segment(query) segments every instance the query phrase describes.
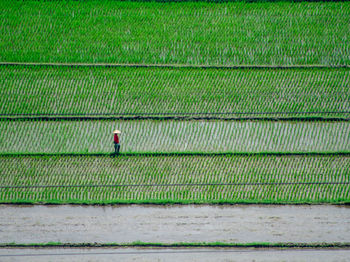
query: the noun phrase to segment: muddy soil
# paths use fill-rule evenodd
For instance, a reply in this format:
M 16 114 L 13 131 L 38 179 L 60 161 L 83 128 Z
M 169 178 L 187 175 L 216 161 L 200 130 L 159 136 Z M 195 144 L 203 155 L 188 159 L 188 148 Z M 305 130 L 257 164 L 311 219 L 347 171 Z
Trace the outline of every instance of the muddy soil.
M 259 262 L 266 261 L 285 261 L 289 262 L 296 261 L 306 261 L 310 262 L 323 261 L 350 261 L 350 250 L 325 250 L 309 249 L 305 250 L 295 249 L 291 250 L 271 249 L 264 250 L 254 249 L 165 249 L 111 249 L 106 249 L 0 249 L 0 260 L 4 262 L 11 261 L 41 262 L 42 261 L 104 261 L 139 261 L 143 262 L 150 261 L 167 261 L 172 262 L 183 261 L 226 261 L 255 261 Z
M 72 206 L 68 205 L 52 206 L 22 206 L 0 205 L 0 243 L 14 242 L 19 243 L 38 243 L 53 242 L 72 243 L 93 242 L 104 243 L 112 242 L 123 243 L 136 241 L 169 243 L 176 242 L 215 242 L 213 241 L 242 243 L 249 242 L 350 242 L 350 208 L 342 206 L 284 206 L 262 205 L 210 206 L 142 206 L 138 205 L 124 206 Z

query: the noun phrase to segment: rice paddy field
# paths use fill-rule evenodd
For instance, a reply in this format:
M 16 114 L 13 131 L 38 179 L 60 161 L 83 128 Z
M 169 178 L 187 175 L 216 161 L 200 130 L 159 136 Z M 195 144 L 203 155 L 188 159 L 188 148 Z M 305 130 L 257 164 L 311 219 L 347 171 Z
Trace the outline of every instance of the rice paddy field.
M 43 62 L 126 63 L 160 64 L 223 65 L 310 65 L 316 64 L 329 65 L 349 65 L 350 56 L 348 31 L 350 6 L 348 2 L 307 2 L 295 3 L 291 2 L 223 3 L 192 2 L 168 3 L 147 2 L 91 1 L 70 1 L 62 3 L 58 1 L 51 1 L 47 3 L 34 2 L 1 1 L 0 6 L 2 23 L 0 24 L 1 48 L 0 61 Z
M 348 155 L 266 155 L 193 155 L 125 155 L 117 157 L 107 156 L 1 156 L 1 189 L 0 198 L 4 203 L 12 202 L 17 203 L 36 202 L 63 203 L 67 202 L 88 203 L 127 203 L 131 202 L 144 203 L 265 203 L 320 203 L 341 203 L 347 201 L 350 196 L 350 159 Z
M 262 202 L 328 202 L 349 201 L 349 195 L 342 190 L 348 187 L 348 157 L 350 150 L 350 97 L 349 40 L 350 2 L 227 2 L 223 3 L 191 2 L 146 2 L 92 1 L 8 2 L 1 1 L 1 18 L 0 91 L 0 155 L 1 175 L 0 202 L 16 201 L 77 203 L 83 201 L 95 203 L 126 201 L 167 202 L 196 201 L 210 203 L 221 201 L 232 203 L 249 201 Z M 243 186 L 175 187 L 123 187 L 126 169 L 140 184 L 150 184 L 165 177 L 168 182 L 190 184 L 196 173 L 200 182 L 217 183 L 231 181 L 245 181 L 249 174 L 235 172 L 242 160 L 247 165 L 255 159 L 264 159 L 256 168 L 255 175 L 264 174 L 263 181 L 279 181 L 298 170 L 304 170 L 292 183 L 308 183 L 308 172 L 320 172 L 317 182 L 343 181 L 343 185 L 305 184 L 281 185 L 248 185 L 247 193 L 238 194 Z M 22 181 L 16 175 L 21 174 L 31 178 L 22 182 L 27 185 L 45 178 L 46 184 L 61 183 L 52 164 L 70 167 L 72 175 L 69 186 L 79 185 L 82 178 L 93 176 L 92 170 L 99 169 L 99 180 L 112 182 L 116 187 L 98 188 L 84 188 L 84 195 L 72 197 L 69 192 L 78 192 L 82 188 L 64 187 L 44 196 L 22 187 L 13 193 L 8 190 Z M 266 173 L 262 168 L 273 161 L 281 153 L 285 162 L 295 163 L 279 173 Z M 322 178 L 318 153 L 327 161 L 327 170 L 340 170 L 331 180 Z M 112 158 L 114 129 L 121 129 L 121 154 Z M 198 167 L 191 161 L 198 160 L 206 168 L 197 173 Z M 98 166 L 84 171 L 79 163 L 83 160 L 85 166 Z M 143 166 L 150 160 L 151 170 Z M 21 166 L 17 172 L 11 166 Z
M 1 9 L 0 100 L 0 163 L 2 167 L 0 191 L 0 202 L 90 203 L 133 202 L 161 203 L 214 202 L 237 203 L 249 202 L 264 203 L 337 203 L 349 201 L 350 103 L 349 34 L 348 27 L 350 6 L 349 2 L 258 2 L 254 3 L 238 2 L 214 3 L 199 2 L 165 3 L 154 2 L 84 1 L 12 2 L 0 2 Z M 121 129 L 121 155 L 113 157 L 113 129 Z M 142 186 L 163 181 L 163 186 Z M 201 183 L 227 184 L 231 185 L 201 185 Z M 84 185 L 92 183 L 94 187 L 80 188 Z M 185 186 L 166 186 L 169 184 L 185 184 Z M 41 183 L 54 187 L 40 188 Z M 264 184 L 268 180 L 277 184 Z M 30 187 L 15 188 L 23 184 Z M 337 181 L 343 184 L 328 184 Z
M 156 153 L 189 152 L 221 153 L 226 152 L 248 152 L 252 153 L 271 152 L 350 152 L 350 126 L 348 121 L 235 121 L 213 120 L 190 120 L 186 121 L 172 120 L 135 120 L 114 120 L 40 121 L 36 120 L 24 121 L 0 121 L 0 151 L 4 153 L 107 153 L 113 150 L 113 137 L 110 133 L 117 127 L 124 131 L 121 137 L 121 147 L 123 153 L 150 152 Z
M 61 67 L 1 66 L 0 71 L 0 115 L 7 115 L 67 115 L 152 116 L 156 115 L 191 116 L 196 116 L 200 115 L 222 117 L 272 117 L 326 117 L 349 118 L 350 98 L 350 73 L 348 69 L 341 68 L 325 69 L 246 69 L 152 68 L 115 67 L 111 68 L 91 67 Z
M 203 206 L 224 204 L 234 210 L 239 203 L 243 210 L 255 204 L 264 205 L 272 209 L 279 206 L 308 205 L 349 205 L 350 198 L 350 1 L 344 1 L 222 1 L 78 1 L 0 1 L 0 204 L 7 205 L 33 204 L 82 205 L 114 205 L 151 204 L 171 210 L 175 204 Z M 114 154 L 113 132 L 120 129 L 120 154 Z M 326 243 L 326 246 L 350 247 L 350 241 L 342 243 Z M 229 238 L 222 241 L 233 246 L 241 240 Z M 128 244 L 131 248 L 142 244 L 136 237 Z M 168 247 L 178 247 L 179 243 L 170 243 Z M 271 234 L 278 236 L 278 229 L 273 229 Z M 305 243 L 313 248 L 320 244 Z M 99 212 L 103 207 L 90 207 Z M 244 228 L 244 218 L 242 223 L 235 226 Z M 262 247 L 254 242 L 247 245 Z M 198 237 L 198 232 L 188 231 Z M 0 248 L 12 246 L 5 243 Z

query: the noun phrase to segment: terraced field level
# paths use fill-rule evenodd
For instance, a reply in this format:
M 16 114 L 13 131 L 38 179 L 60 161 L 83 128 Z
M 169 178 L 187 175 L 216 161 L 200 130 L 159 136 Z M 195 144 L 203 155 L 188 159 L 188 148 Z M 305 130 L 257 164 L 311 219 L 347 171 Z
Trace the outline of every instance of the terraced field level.
M 121 116 L 126 115 L 139 116 L 170 115 L 232 117 L 335 117 L 350 118 L 350 69 L 215 69 L 127 68 L 46 67 L 26 66 L 0 66 L 0 115 L 54 115 L 59 116 L 74 115 Z
M 348 34 L 350 3 L 346 2 L 260 2 L 256 3 L 234 2 L 225 3 L 189 2 L 176 3 L 100 1 L 51 1 L 45 2 L 27 1 L 23 2 L 11 1 L 0 1 L 0 15 L 3 21 L 0 25 L 1 45 L 0 61 L 55 62 L 84 62 L 95 63 L 99 62 L 163 64 L 256 65 L 298 65 L 302 64 L 349 65 L 350 61 L 349 48 L 350 44 Z
M 116 128 L 122 130 L 122 135 L 120 136 L 122 152 L 267 152 L 329 152 L 350 151 L 350 122 L 328 122 L 270 121 L 174 121 L 135 120 L 128 121 L 120 120 L 116 121 L 0 121 L 0 153 L 84 153 L 113 152 L 113 136 L 112 131 Z
M 182 155 L 177 156 L 157 155 L 142 155 L 110 157 L 94 156 L 0 156 L 0 202 L 5 203 L 126 203 L 339 203 L 350 202 L 350 160 L 349 155 L 306 155 L 282 155 L 278 156 L 270 155 L 221 155 L 217 156 L 205 155 Z

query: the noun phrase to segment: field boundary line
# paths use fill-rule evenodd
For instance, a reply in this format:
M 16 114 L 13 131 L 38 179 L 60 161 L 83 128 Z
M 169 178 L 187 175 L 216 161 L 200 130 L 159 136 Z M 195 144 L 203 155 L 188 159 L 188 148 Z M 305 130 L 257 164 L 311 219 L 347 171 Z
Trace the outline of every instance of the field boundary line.
M 174 187 L 189 186 L 194 187 L 217 186 L 266 186 L 277 185 L 275 186 L 284 185 L 350 185 L 350 181 L 342 182 L 344 181 L 340 182 L 270 182 L 262 183 L 264 182 L 258 183 L 206 183 L 200 184 L 202 183 L 197 183 L 189 184 L 191 183 L 181 184 L 117 184 L 105 185 L 107 184 L 97 185 L 90 184 L 84 185 L 30 185 L 16 186 L 12 185 L 0 186 L 0 189 L 15 189 L 38 188 L 81 188 L 88 187 L 92 188 L 115 187 Z
M 245 205 L 321 205 L 350 206 L 350 199 L 346 198 L 337 198 L 335 199 L 330 199 L 316 200 L 304 199 L 295 201 L 291 200 L 242 200 L 244 199 L 236 200 L 226 200 L 228 199 L 220 200 L 181 200 L 167 199 L 131 200 L 120 199 L 108 200 L 80 200 L 76 199 L 72 200 L 55 200 L 51 199 L 31 200 L 24 199 L 6 200 L 0 200 L 0 205 L 80 205 L 78 206 L 85 205 L 99 206 L 112 205 L 181 205 L 238 205 L 236 204 Z
M 212 121 L 247 121 L 280 122 L 292 121 L 295 122 L 349 122 L 350 118 L 336 117 L 277 117 L 273 118 L 269 117 L 245 117 L 247 118 L 240 117 L 234 118 L 236 117 L 184 117 L 180 116 L 168 117 L 152 117 L 154 116 L 146 117 L 148 116 L 140 117 L 137 116 L 133 117 L 70 117 L 0 117 L 0 121 L 39 121 L 47 121 L 45 122 L 54 121 L 118 121 L 116 120 L 125 121 L 147 120 L 164 121 L 199 121 L 203 120 Z
M 245 69 L 342 69 L 340 68 L 350 69 L 350 65 L 323 65 L 319 64 L 303 65 L 199 65 L 177 64 L 154 64 L 120 63 L 73 63 L 39 62 L 0 62 L 0 66 L 18 66 L 59 67 L 104 67 L 109 68 L 113 67 L 136 68 L 153 68 L 186 69 Z
M 326 152 L 271 152 L 265 151 L 267 152 L 130 152 L 120 153 L 117 155 L 113 153 L 104 153 L 99 152 L 93 153 L 75 152 L 67 153 L 20 153 L 0 153 L 0 157 L 44 157 L 67 156 L 71 157 L 78 156 L 76 157 L 85 156 L 95 156 L 119 158 L 120 157 L 148 157 L 181 156 L 253 156 L 316 156 L 330 156 L 337 155 L 346 156 L 350 156 L 350 151 Z
M 113 247 L 147 247 L 152 248 L 156 247 L 161 248 L 179 248 L 183 247 L 206 248 L 226 247 L 237 248 L 350 248 L 350 242 L 343 242 L 321 243 L 317 242 L 311 243 L 299 243 L 283 242 L 275 243 L 263 242 L 241 243 L 212 242 L 194 242 L 160 243 L 144 242 L 136 241 L 138 242 L 124 243 L 63 243 L 59 242 L 37 243 L 0 243 L 0 248 L 17 248 L 21 247 L 26 248 L 36 248 L 41 247 L 41 248 L 64 247 L 72 247 L 87 248 L 94 247 L 98 248 Z
M 310 121 L 315 121 L 322 122 L 320 121 L 335 122 L 350 121 L 350 110 L 349 112 L 315 113 L 316 114 L 324 115 L 328 114 L 343 114 L 344 116 L 335 117 L 333 116 L 294 116 L 290 117 L 272 116 L 254 116 L 250 116 L 244 117 L 240 116 L 236 117 L 227 115 L 254 115 L 251 113 L 226 113 L 218 114 L 220 113 L 212 114 L 208 113 L 198 114 L 159 114 L 142 114 L 138 115 L 122 114 L 104 114 L 98 115 L 94 114 L 78 115 L 61 115 L 49 114 L 45 115 L 25 114 L 0 114 L 0 121 L 109 121 L 114 120 L 129 121 L 138 120 L 181 121 L 213 120 L 230 121 L 269 121 L 273 122 L 280 121 L 297 121 L 301 122 Z M 273 113 L 267 113 L 264 115 L 279 115 Z
M 332 114 L 350 114 L 350 108 L 349 111 L 297 111 L 293 112 L 289 111 L 265 112 L 164 112 L 148 113 L 144 112 L 134 113 L 87 113 L 83 114 L 79 113 L 14 113 L 10 114 L 6 113 L 0 113 L 0 116 L 8 116 L 6 117 L 13 116 L 11 117 L 19 116 L 17 117 L 32 116 L 48 117 L 57 116 L 81 116 L 79 117 L 86 116 L 161 116 L 166 115 L 164 116 L 193 115 L 294 115 L 292 114 L 299 115 L 303 115 Z
M 320 117 L 290 118 L 267 118 L 263 117 L 259 118 L 231 118 L 209 117 L 52 117 L 34 117 L 12 118 L 4 118 L 0 117 L 0 121 L 7 121 L 11 122 L 20 121 L 47 121 L 45 122 L 54 121 L 114 121 L 112 120 L 119 121 L 117 120 L 124 121 L 149 120 L 160 121 L 205 121 L 203 120 L 212 121 L 250 121 L 273 122 L 286 122 L 290 121 L 297 122 L 349 122 L 350 118 L 326 118 Z

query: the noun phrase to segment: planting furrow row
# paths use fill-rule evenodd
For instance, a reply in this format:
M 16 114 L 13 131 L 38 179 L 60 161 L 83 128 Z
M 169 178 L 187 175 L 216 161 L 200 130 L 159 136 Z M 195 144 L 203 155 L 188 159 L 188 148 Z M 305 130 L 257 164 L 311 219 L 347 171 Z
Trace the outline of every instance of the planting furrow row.
M 350 122 L 291 122 L 237 121 L 168 121 L 138 120 L 128 121 L 118 120 L 116 121 L 0 121 L 0 152 L 5 153 L 57 153 L 78 152 L 82 153 L 93 152 L 110 152 L 114 151 L 112 130 L 117 129 L 123 131 L 120 136 L 121 152 L 270 152 L 331 152 L 350 151 Z

